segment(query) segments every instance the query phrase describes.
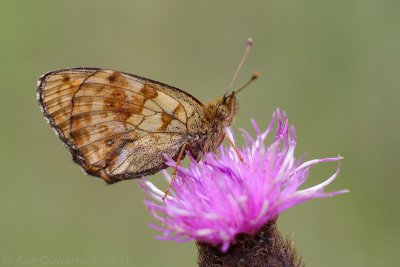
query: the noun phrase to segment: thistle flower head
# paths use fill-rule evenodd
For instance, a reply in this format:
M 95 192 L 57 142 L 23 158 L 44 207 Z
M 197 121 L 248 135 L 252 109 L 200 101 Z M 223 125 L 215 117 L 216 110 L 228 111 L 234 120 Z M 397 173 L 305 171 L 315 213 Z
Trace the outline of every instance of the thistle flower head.
M 311 199 L 333 196 L 348 191 L 325 192 L 324 188 L 335 179 L 339 172 L 340 164 L 335 173 L 325 181 L 315 186 L 300 190 L 299 188 L 306 180 L 311 167 L 323 162 L 340 161 L 341 157 L 318 159 L 303 162 L 295 161 L 294 154 L 296 139 L 294 127 L 289 125 L 287 115 L 277 110 L 273 115 L 272 121 L 264 132 L 260 131 L 256 123 L 252 121 L 256 134 L 255 139 L 247 132 L 243 130 L 246 142 L 242 149 L 238 149 L 238 153 L 231 147 L 220 146 L 218 155 L 213 153 L 206 154 L 204 160 L 197 162 L 192 159 L 188 168 L 178 167 L 176 177 L 168 197 L 163 201 L 164 192 L 145 179 L 140 184 L 145 191 L 148 197 L 145 203 L 152 216 L 161 223 L 161 226 L 150 225 L 155 229 L 164 233 L 157 238 L 181 241 L 194 240 L 221 247 L 222 252 L 227 251 L 230 245 L 235 243 L 235 237 L 239 234 L 254 234 L 269 221 L 273 220 L 281 213 L 291 207 Z M 274 140 L 269 146 L 265 144 L 267 138 L 276 123 L 277 127 Z M 173 168 L 177 165 L 171 158 L 167 157 L 167 165 Z M 164 170 L 164 177 L 170 182 L 171 176 Z M 227 133 L 232 140 L 233 134 L 228 130 Z

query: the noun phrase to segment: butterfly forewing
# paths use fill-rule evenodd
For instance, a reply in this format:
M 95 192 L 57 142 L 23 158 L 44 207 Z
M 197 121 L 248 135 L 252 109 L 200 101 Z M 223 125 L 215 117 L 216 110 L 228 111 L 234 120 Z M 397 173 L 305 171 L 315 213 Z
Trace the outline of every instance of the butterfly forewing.
M 85 68 L 77 68 L 56 71 L 45 74 L 40 78 L 38 86 L 38 98 L 44 114 L 73 155 L 74 160 L 78 163 L 90 174 L 102 177 L 110 183 L 125 179 L 135 178 L 154 173 L 165 167 L 163 153 L 176 157 L 187 140 L 188 127 L 192 128 L 201 125 L 200 121 L 204 117 L 202 104 L 189 94 L 176 88 L 140 77 L 125 73 L 109 70 Z

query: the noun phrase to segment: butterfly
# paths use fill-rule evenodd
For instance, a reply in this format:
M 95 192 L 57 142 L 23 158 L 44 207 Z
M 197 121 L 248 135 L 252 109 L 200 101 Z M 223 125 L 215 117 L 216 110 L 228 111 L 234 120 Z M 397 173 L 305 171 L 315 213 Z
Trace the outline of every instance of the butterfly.
M 109 184 L 124 180 L 153 174 L 167 167 L 165 163 L 165 154 L 179 162 L 188 150 L 194 159 L 200 160 L 204 153 L 215 151 L 225 138 L 225 128 L 232 124 L 238 109 L 236 95 L 243 87 L 207 104 L 202 103 L 187 92 L 165 84 L 128 73 L 98 68 L 70 68 L 48 72 L 39 78 L 37 86 L 37 96 L 40 107 L 46 119 L 72 155 L 74 161 L 82 167 L 88 174 L 102 178 Z M 254 74 L 252 78 L 246 85 L 257 78 Z

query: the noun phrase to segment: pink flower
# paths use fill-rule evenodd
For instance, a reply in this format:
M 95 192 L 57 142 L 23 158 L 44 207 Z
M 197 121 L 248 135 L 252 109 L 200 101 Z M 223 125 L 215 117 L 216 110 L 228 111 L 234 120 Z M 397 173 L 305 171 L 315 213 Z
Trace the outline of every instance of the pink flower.
M 162 200 L 164 192 L 145 179 L 140 184 L 149 197 L 145 203 L 152 216 L 161 223 L 161 226 L 150 225 L 155 229 L 164 233 L 157 238 L 179 241 L 195 240 L 217 246 L 221 246 L 221 251 L 226 252 L 231 244 L 235 244 L 235 237 L 239 234 L 255 234 L 261 227 L 287 209 L 310 199 L 328 197 L 347 192 L 347 190 L 332 192 L 325 192 L 324 188 L 336 178 L 339 172 L 340 164 L 334 174 L 322 183 L 306 189 L 298 189 L 306 180 L 310 170 L 313 166 L 323 162 L 340 161 L 341 157 L 318 159 L 302 162 L 295 161 L 294 154 L 296 139 L 294 127 L 289 125 L 287 116 L 278 109 L 274 114 L 271 122 L 266 131 L 262 132 L 253 120 L 252 123 L 257 135 L 254 139 L 250 134 L 243 130 L 246 142 L 243 148 L 238 150 L 244 161 L 242 162 L 232 147 L 221 146 L 218 155 L 212 153 L 206 154 L 204 161 L 196 162 L 192 158 L 188 168 L 180 166 L 177 171 L 177 177 L 166 200 Z M 265 145 L 265 140 L 277 121 L 277 127 L 274 140 L 270 146 Z M 174 168 L 176 164 L 171 158 L 167 158 L 167 165 Z M 164 177 L 170 182 L 171 176 L 164 170 Z M 232 133 L 228 130 L 231 139 L 233 139 Z

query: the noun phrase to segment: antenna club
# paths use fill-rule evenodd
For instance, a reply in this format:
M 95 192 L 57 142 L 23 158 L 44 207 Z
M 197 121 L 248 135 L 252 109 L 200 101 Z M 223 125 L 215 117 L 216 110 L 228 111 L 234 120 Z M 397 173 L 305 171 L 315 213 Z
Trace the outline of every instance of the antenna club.
M 253 73 L 251 80 L 255 80 L 259 78 L 260 74 L 260 73 L 256 71 L 256 72 Z
M 253 39 L 250 37 L 247 39 L 246 46 L 251 47 L 253 44 Z

